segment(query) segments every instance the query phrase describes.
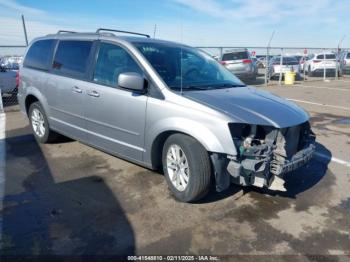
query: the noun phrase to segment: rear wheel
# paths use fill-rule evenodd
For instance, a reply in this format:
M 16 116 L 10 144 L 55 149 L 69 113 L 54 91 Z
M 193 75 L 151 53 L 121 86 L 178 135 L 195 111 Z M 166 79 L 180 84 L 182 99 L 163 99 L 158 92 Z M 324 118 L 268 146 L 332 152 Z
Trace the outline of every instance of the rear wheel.
M 58 138 L 58 134 L 51 130 L 50 129 L 48 121 L 45 113 L 40 103 L 39 102 L 35 102 L 30 105 L 29 110 L 29 118 L 33 133 L 37 141 L 41 143 L 46 143 L 53 142 Z
M 208 153 L 204 147 L 192 137 L 181 134 L 173 134 L 166 141 L 163 149 L 162 156 L 163 169 L 168 186 L 175 198 L 183 202 L 190 202 L 198 200 L 206 195 L 210 188 L 211 176 L 211 167 Z
M 343 73 L 341 69 L 339 69 L 338 74 L 339 77 L 342 77 L 343 75 Z
M 311 71 L 311 67 L 309 67 L 308 70 L 308 76 L 311 77 L 313 76 L 313 72 Z

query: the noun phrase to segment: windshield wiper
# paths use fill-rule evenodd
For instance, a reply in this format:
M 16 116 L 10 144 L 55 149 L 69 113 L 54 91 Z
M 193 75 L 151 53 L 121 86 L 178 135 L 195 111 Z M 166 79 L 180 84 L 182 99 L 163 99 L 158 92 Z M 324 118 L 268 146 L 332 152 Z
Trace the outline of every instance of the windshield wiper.
M 211 85 L 194 85 L 184 86 L 182 89 L 183 91 L 194 90 L 211 90 L 221 88 L 238 87 L 244 87 L 247 85 L 241 84 L 216 84 Z M 175 89 L 180 91 L 181 90 L 181 87 L 179 86 L 170 86 L 171 89 Z
M 184 86 L 182 89 L 183 91 L 190 90 L 208 90 L 208 88 L 204 86 Z M 181 90 L 181 87 L 179 86 L 170 86 L 171 89 L 175 89 L 180 91 Z
M 214 88 L 220 88 L 235 87 L 244 87 L 247 85 L 243 84 L 221 84 L 217 85 L 213 85 Z

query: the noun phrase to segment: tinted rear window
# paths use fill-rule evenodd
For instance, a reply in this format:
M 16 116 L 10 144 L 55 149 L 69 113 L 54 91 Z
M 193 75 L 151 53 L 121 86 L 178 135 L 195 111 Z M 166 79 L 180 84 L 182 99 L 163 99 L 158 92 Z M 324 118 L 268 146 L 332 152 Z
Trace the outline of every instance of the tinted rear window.
M 44 70 L 48 70 L 52 55 L 54 46 L 55 40 L 39 40 L 31 45 L 30 49 L 28 51 L 24 61 L 24 67 L 28 67 L 36 69 Z
M 326 54 L 326 59 L 335 59 L 335 57 L 336 59 L 335 54 Z M 317 55 L 317 59 L 324 59 L 324 55 L 322 53 L 321 55 Z
M 282 61 L 282 65 L 297 65 L 299 64 L 298 60 L 294 57 L 283 57 Z M 274 63 L 272 64 L 278 64 L 276 65 L 280 64 L 280 57 L 275 57 L 272 62 Z
M 237 60 L 248 59 L 249 57 L 247 52 L 230 52 L 232 53 L 227 53 L 223 55 L 222 61 Z
M 76 41 L 68 40 L 66 41 L 60 41 L 58 45 L 53 64 L 54 71 L 69 75 L 81 77 L 85 74 L 87 70 L 90 52 L 92 45 L 92 41 Z
M 347 53 L 347 54 L 346 58 L 349 59 L 350 59 L 350 53 Z

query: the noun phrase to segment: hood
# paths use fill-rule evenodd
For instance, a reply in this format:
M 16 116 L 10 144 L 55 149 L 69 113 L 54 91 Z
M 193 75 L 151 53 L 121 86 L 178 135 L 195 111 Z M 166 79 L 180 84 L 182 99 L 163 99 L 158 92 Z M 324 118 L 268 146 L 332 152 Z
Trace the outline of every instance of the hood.
M 184 96 L 195 101 L 210 107 L 223 113 L 232 118 L 236 122 L 252 124 L 273 126 L 277 128 L 282 128 L 297 125 L 302 123 L 308 121 L 309 117 L 305 111 L 295 104 L 270 93 L 250 87 L 238 87 L 236 88 L 221 89 L 200 91 L 190 91 L 184 92 Z

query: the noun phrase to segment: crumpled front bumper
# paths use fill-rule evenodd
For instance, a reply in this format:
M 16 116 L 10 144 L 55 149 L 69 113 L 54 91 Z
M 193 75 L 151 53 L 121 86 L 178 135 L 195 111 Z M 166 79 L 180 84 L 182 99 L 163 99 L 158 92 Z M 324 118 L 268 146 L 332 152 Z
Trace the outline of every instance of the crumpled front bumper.
M 227 169 L 228 174 L 231 176 L 231 182 L 241 185 L 246 186 L 266 187 L 272 190 L 285 191 L 284 184 L 283 175 L 293 171 L 305 165 L 312 159 L 315 148 L 314 142 L 307 145 L 288 160 L 285 160 L 283 164 L 280 163 L 274 160 L 274 153 L 273 149 L 267 150 L 263 156 L 259 157 L 251 158 L 239 161 L 232 159 L 228 162 Z
M 219 192 L 225 190 L 232 183 L 244 186 L 266 187 L 272 190 L 285 191 L 283 178 L 284 174 L 291 172 L 305 165 L 312 159 L 315 148 L 315 136 L 310 129 L 304 137 L 300 141 L 298 151 L 292 155 L 284 155 L 282 148 L 274 143 L 269 143 L 253 146 L 239 155 L 240 156 L 232 156 L 221 154 L 212 153 L 211 158 L 213 165 L 216 182 L 216 190 Z
M 309 162 L 312 158 L 315 151 L 315 147 L 314 143 L 311 143 L 310 145 L 296 153 L 290 160 L 286 160 L 284 165 L 275 165 L 277 166 L 271 165 L 271 170 L 270 170 L 273 174 L 278 175 L 280 176 L 293 171 L 303 166 Z

